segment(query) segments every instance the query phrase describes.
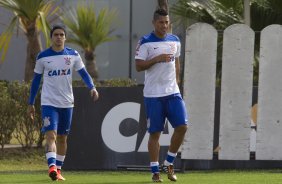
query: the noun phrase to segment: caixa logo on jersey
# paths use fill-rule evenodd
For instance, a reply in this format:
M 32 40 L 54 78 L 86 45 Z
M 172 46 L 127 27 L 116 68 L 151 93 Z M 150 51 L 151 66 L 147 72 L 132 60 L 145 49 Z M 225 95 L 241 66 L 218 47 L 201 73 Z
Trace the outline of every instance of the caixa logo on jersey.
M 71 75 L 69 74 L 71 74 L 71 70 L 69 69 L 61 69 L 57 70 L 54 70 L 48 71 L 48 76 L 51 76 L 49 77 L 54 76 Z
M 122 153 L 133 152 L 148 152 L 147 143 L 149 138 L 149 134 L 144 132 L 147 130 L 145 128 L 143 132 L 137 127 L 140 127 L 139 124 L 141 108 L 141 104 L 133 102 L 124 102 L 113 107 L 106 115 L 102 123 L 101 132 L 103 141 L 108 148 L 116 152 Z M 173 129 L 168 122 L 167 129 L 164 134 L 160 137 L 160 146 L 168 146 L 170 142 L 170 138 L 173 131 Z M 123 129 L 122 124 L 126 121 L 126 128 Z M 134 132 L 131 131 L 130 135 L 123 133 L 129 131 L 130 129 Z

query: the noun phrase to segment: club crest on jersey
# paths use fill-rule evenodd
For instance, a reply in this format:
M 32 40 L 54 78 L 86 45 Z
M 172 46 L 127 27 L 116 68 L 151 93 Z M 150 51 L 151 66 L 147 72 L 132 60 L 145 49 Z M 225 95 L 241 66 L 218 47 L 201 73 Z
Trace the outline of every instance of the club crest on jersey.
M 174 43 L 170 43 L 172 44 L 169 44 L 171 51 L 171 52 L 175 53 L 173 52 L 176 52 L 176 44 Z
M 71 57 L 66 57 L 64 58 L 65 62 L 66 65 L 70 65 L 71 63 Z
M 52 70 L 48 72 L 48 76 L 52 77 L 50 76 L 55 76 L 70 75 L 71 74 L 71 70 L 69 69 L 60 69 L 62 70 L 58 69 L 60 70 Z

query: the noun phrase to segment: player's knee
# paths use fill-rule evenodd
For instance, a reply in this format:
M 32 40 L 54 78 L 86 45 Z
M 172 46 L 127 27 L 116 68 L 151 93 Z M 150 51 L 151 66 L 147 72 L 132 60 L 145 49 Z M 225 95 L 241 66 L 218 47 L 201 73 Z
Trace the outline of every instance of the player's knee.
M 57 143 L 60 144 L 66 144 L 67 142 L 67 136 L 63 135 L 58 135 L 57 138 Z
M 149 140 L 149 142 L 158 142 L 161 134 L 160 132 L 153 132 L 155 133 L 150 133 Z
M 183 125 L 176 127 L 175 130 L 178 134 L 185 134 L 188 128 L 188 126 L 186 125 Z
M 53 131 L 49 131 L 45 133 L 46 141 L 49 142 L 55 142 L 56 140 L 56 133 Z

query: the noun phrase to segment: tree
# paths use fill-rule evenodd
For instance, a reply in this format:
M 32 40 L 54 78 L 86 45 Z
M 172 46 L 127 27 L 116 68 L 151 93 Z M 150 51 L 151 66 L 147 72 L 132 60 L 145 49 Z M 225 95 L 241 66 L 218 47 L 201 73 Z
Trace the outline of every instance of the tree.
M 169 9 L 168 0 L 158 0 L 158 7 L 167 10 L 165 11 L 169 11 Z
M 169 11 L 169 5 L 168 0 L 158 0 L 158 7 L 156 8 L 160 8 L 166 10 L 168 13 Z M 170 23 L 169 28 L 169 32 L 172 32 L 172 26 Z
M 179 0 L 171 7 L 171 12 L 176 16 L 179 21 L 178 23 L 184 24 L 188 26 L 195 21 L 199 21 L 208 23 L 213 25 L 217 29 L 221 30 L 235 23 L 240 23 L 244 22 L 243 15 L 243 4 L 242 0 L 211 0 L 207 1 L 187 0 Z
M 250 10 L 251 14 L 251 28 L 256 31 L 260 31 L 267 26 L 273 24 L 282 24 L 282 1 L 280 0 L 251 0 Z
M 219 33 L 227 27 L 233 24 L 238 23 L 250 23 L 250 27 L 258 34 L 262 29 L 269 25 L 274 24 L 282 24 L 282 0 L 210 0 L 206 1 L 194 0 L 179 0 L 171 7 L 170 12 L 175 15 L 179 23 L 183 25 L 184 24 L 188 27 L 190 24 L 198 21 L 208 23 L 214 26 L 219 32 Z M 254 77 L 254 84 L 256 84 L 258 80 L 258 67 L 259 36 L 256 36 L 255 46 Z M 217 79 L 220 80 L 221 57 L 221 53 L 218 53 L 218 68 Z M 246 15 L 245 11 L 244 6 L 248 5 L 250 1 L 250 20 L 246 20 Z M 219 34 L 219 47 L 218 51 L 222 50 L 222 34 Z
M 26 59 L 24 81 L 30 81 L 33 76 L 33 70 L 35 66 L 35 62 L 37 54 L 42 50 L 42 47 L 40 41 L 39 35 L 42 31 L 46 39 L 48 45 L 49 41 L 48 27 L 46 19 L 48 15 L 52 15 L 58 10 L 53 5 L 53 0 L 0 0 L 0 6 L 12 12 L 13 12 L 14 16 L 12 18 L 10 23 L 5 31 L 1 34 L 0 39 L 0 43 L 1 61 L 3 62 L 5 58 L 9 45 L 11 38 L 18 28 L 24 33 L 28 41 L 27 46 L 27 55 Z
M 171 7 L 171 12 L 176 16 L 177 16 L 181 23 L 186 22 L 189 26 L 189 21 L 193 20 L 205 22 L 211 24 L 217 28 L 218 30 L 222 30 L 231 25 L 235 23 L 245 23 L 244 14 L 244 4 L 248 4 L 250 1 L 250 6 L 251 28 L 256 31 L 261 31 L 265 27 L 271 24 L 282 24 L 282 0 L 210 0 L 206 1 L 192 0 L 179 0 Z
M 244 0 L 244 19 L 245 25 L 246 23 L 249 27 L 250 25 L 250 0 Z
M 116 20 L 117 14 L 116 10 L 110 10 L 107 8 L 103 8 L 98 12 L 96 12 L 93 2 L 92 4 L 86 5 L 81 4 L 76 7 L 69 10 L 67 12 L 62 18 L 65 25 L 68 27 L 70 35 L 68 36 L 67 40 L 69 43 L 73 43 L 81 47 L 84 52 L 84 56 L 86 64 L 86 68 L 90 75 L 96 80 L 98 77 L 98 72 L 96 64 L 95 55 L 95 51 L 97 46 L 105 42 L 111 41 L 115 38 L 110 36 L 114 29 L 110 27 L 115 20 Z

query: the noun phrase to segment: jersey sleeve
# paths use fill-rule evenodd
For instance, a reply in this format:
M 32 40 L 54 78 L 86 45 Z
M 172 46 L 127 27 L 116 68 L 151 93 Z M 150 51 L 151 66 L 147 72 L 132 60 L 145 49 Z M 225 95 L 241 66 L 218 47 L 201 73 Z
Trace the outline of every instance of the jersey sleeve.
M 40 86 L 40 82 L 42 77 L 42 74 L 34 73 L 34 77 L 32 81 L 30 92 L 29 103 L 29 105 L 34 105 L 35 102 L 35 98 L 37 93 Z
M 43 59 L 37 59 L 35 65 L 34 72 L 39 74 L 43 74 L 44 70 L 44 64 Z
M 135 59 L 137 59 L 146 60 L 148 56 L 148 52 L 147 49 L 146 44 L 141 44 L 141 40 L 139 40 L 139 41 L 136 48 Z
M 180 42 L 177 42 L 177 50 L 175 56 L 175 57 L 179 57 L 181 53 L 181 46 Z
M 85 68 L 81 68 L 83 69 L 78 70 L 78 72 L 89 89 L 91 89 L 95 88 L 95 86 L 91 77 L 88 72 L 87 72 Z
M 75 52 L 77 53 L 76 58 L 74 65 L 74 70 L 77 71 L 85 67 L 85 66 L 80 55 L 76 50 Z

